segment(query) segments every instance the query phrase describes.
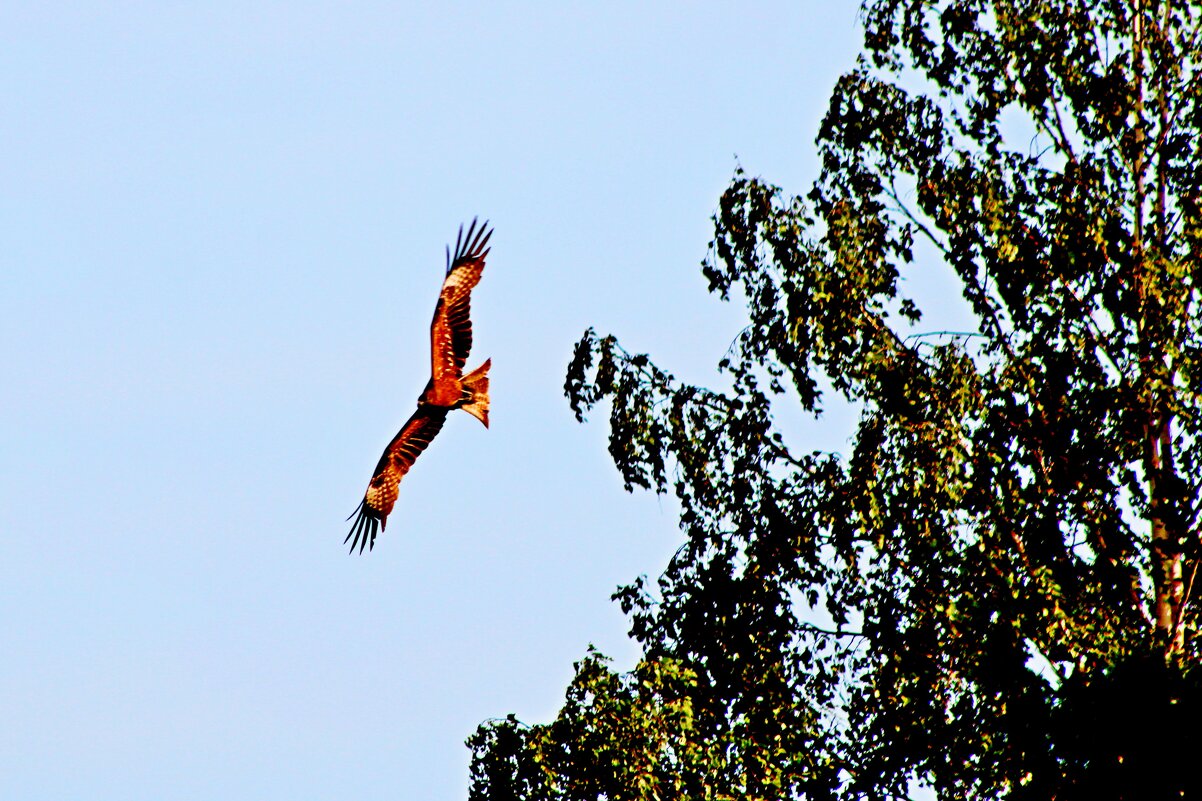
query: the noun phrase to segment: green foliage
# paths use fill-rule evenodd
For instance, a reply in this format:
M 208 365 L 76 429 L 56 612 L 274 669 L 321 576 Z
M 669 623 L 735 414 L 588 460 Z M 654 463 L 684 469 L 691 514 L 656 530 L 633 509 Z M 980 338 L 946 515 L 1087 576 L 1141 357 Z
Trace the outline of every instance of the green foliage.
M 873 0 L 864 6 L 865 53 L 835 89 L 818 138 L 823 174 L 803 199 L 737 171 L 714 216 L 715 238 L 703 269 L 714 293 L 746 303 L 749 323 L 720 364 L 728 391 L 690 386 L 590 329 L 577 346 L 564 389 L 578 418 L 608 401 L 611 455 L 626 484 L 678 496 L 685 542 L 653 588 L 642 579 L 616 593 L 644 655 L 632 674 L 615 673 L 596 653 L 582 661 L 557 721 L 529 728 L 512 719 L 486 724 L 473 739 L 473 799 L 906 798 L 917 781 L 946 798 L 1202 798 L 1175 724 L 1202 712 L 1202 673 L 1194 579 L 1201 556 L 1202 413 L 1202 58 L 1202 6 L 1177 2 L 981 2 Z M 903 293 L 904 276 L 943 263 L 978 319 L 978 331 L 953 335 L 915 332 L 923 311 Z M 832 394 L 860 411 L 848 456 L 808 452 L 784 440 L 772 410 L 789 403 L 817 415 Z
M 473 765 L 473 799 L 527 798 L 532 799 L 606 798 L 611 799 L 678 798 L 720 799 L 732 796 L 714 793 L 708 783 L 709 775 L 721 769 L 736 741 L 721 742 L 698 736 L 697 720 L 691 701 L 696 685 L 696 674 L 673 660 L 643 661 L 634 672 L 624 675 L 611 671 L 605 658 L 591 650 L 587 658 L 576 665 L 577 675 L 568 690 L 566 704 L 552 725 L 528 729 L 511 717 L 482 728 L 468 744 L 485 756 Z

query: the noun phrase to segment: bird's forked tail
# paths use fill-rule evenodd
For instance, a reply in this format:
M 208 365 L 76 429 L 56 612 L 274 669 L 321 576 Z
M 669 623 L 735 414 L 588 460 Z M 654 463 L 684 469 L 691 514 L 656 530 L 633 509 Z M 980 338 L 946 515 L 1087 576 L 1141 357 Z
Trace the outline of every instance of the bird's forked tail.
M 462 386 L 467 400 L 460 408 L 480 420 L 487 428 L 489 424 L 489 383 L 488 372 L 492 359 L 488 359 L 480 366 L 462 378 Z

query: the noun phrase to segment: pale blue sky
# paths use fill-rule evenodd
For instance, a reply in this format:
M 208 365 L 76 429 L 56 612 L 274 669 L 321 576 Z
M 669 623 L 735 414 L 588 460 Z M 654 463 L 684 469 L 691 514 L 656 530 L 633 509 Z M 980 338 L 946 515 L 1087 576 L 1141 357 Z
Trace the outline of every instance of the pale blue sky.
M 834 79 L 851 66 L 859 39 L 856 3 L 346 3 L 5 3 L 0 9 L 0 364 L 5 378 L 0 407 L 0 798 L 30 800 L 464 799 L 468 782 L 465 739 L 483 719 L 512 712 L 529 721 L 549 720 L 590 641 L 628 665 L 634 654 L 610 592 L 641 573 L 657 574 L 678 542 L 672 500 L 624 493 L 606 452 L 604 416 L 579 427 L 562 399 L 563 370 L 581 330 L 594 324 L 683 378 L 704 383 L 741 324 L 739 311 L 708 295 L 698 267 L 710 238 L 710 217 L 738 159 L 748 171 L 804 193 L 816 167 L 812 142 Z M 448 239 L 475 214 L 494 222 L 493 252 L 473 302 L 476 342 L 471 364 L 492 356 L 492 430 L 456 414 L 406 479 L 389 526 L 370 555 L 347 557 L 342 540 L 380 451 L 409 414 L 429 372 L 428 327 Z

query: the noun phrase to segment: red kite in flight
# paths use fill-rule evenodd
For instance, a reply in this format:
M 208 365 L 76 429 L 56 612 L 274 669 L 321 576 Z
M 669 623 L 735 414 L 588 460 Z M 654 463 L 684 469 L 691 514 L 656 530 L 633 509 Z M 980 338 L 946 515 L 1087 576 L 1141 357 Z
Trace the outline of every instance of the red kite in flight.
M 474 219 L 465 236 L 461 225 L 454 255 L 447 247 L 447 270 L 431 324 L 431 376 L 417 403 L 417 409 L 386 448 L 377 465 L 362 502 L 352 515 L 359 514 L 345 540 L 351 542 L 351 551 L 374 547 L 377 530 L 383 530 L 397 498 L 399 483 L 418 457 L 441 429 L 449 412 L 461 408 L 488 426 L 490 359 L 468 374 L 463 375 L 463 368 L 472 345 L 472 328 L 470 318 L 470 293 L 479 281 L 489 250 L 487 246 L 492 234 L 486 221 L 477 232 Z

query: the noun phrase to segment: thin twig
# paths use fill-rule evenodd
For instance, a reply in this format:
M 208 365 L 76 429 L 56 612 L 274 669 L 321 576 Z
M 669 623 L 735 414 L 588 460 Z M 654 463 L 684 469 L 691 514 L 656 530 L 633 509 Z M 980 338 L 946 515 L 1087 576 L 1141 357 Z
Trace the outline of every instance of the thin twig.
M 838 629 L 833 630 L 827 629 L 808 623 L 800 623 L 799 627 L 802 631 L 836 637 L 862 638 L 867 636 L 860 632 Z
M 918 219 L 901 200 L 896 190 L 893 179 L 891 177 L 889 189 L 885 190 L 885 194 L 893 200 L 896 205 L 896 210 L 901 212 L 928 240 L 946 256 L 951 255 L 946 245 L 938 239 L 925 223 Z

